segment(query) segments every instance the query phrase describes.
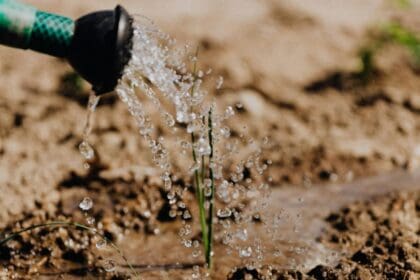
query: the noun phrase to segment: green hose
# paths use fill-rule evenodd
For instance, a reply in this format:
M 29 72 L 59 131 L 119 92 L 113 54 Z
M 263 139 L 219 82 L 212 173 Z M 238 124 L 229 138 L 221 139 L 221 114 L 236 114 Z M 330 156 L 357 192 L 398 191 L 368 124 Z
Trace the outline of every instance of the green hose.
M 75 24 L 73 20 L 69 18 L 37 10 L 36 8 L 11 0 L 0 0 L 0 44 L 25 49 L 30 49 L 47 54 L 59 57 L 66 57 L 70 45 L 73 37 Z

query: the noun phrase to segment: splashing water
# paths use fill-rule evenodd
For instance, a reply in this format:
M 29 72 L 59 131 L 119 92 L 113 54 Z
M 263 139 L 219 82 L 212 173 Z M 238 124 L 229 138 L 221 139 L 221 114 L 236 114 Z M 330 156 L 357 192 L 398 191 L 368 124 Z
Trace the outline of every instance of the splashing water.
M 79 204 L 79 208 L 84 211 L 89 211 L 93 206 L 93 202 L 91 198 L 89 197 L 85 197 Z
M 113 260 L 105 260 L 103 263 L 103 267 L 105 271 L 110 272 L 112 272 L 116 270 L 116 266 L 117 266 L 116 262 Z
M 226 209 L 219 209 L 217 212 L 217 216 L 221 218 L 226 218 L 231 216 L 232 212 L 229 208 L 224 208 Z
M 152 26 L 135 22 L 134 27 L 132 56 L 116 89 L 118 96 L 126 105 L 136 124 L 138 131 L 150 149 L 154 164 L 159 167 L 170 205 L 181 205 L 176 203 L 183 193 L 175 188 L 171 178 L 174 168 L 170 155 L 170 150 L 166 148 L 164 139 L 158 135 L 151 117 L 137 95 L 137 90 L 153 104 L 153 109 L 158 112 L 163 123 L 173 132 L 181 133 L 176 123 L 185 128 L 177 146 L 176 161 L 178 163 L 178 157 L 192 155 L 184 151 L 193 149 L 194 161 L 182 166 L 184 175 L 190 176 L 201 169 L 205 157 L 212 155 L 212 160 L 208 164 L 213 170 L 214 179 L 217 186 L 214 195 L 218 197 L 223 205 L 214 216 L 223 230 L 225 236 L 234 236 L 235 238 L 222 238 L 233 252 L 237 252 L 238 256 L 246 259 L 258 254 L 260 247 L 254 248 L 255 239 L 249 238 L 245 225 L 250 223 L 264 208 L 264 203 L 254 203 L 251 211 L 241 211 L 245 206 L 240 201 L 263 197 L 268 186 L 244 177 L 244 169 L 255 169 L 255 176 L 262 176 L 268 166 L 261 161 L 262 148 L 256 146 L 252 138 L 232 139 L 231 129 L 224 123 L 235 115 L 235 109 L 243 107 L 234 104 L 223 109 L 217 114 L 218 110 L 215 102 L 209 102 L 207 92 L 202 88 L 205 75 L 209 75 L 211 71 L 204 72 L 196 69 L 197 54 L 189 57 L 189 61 L 194 64 L 194 73 L 189 73 L 184 59 L 188 54 L 186 49 L 176 49 L 174 40 Z M 188 210 L 178 211 L 172 208 L 169 213 L 170 218 L 180 216 L 185 221 L 180 231 L 181 243 L 186 247 L 191 248 L 193 257 L 197 255 L 197 250 L 190 239 L 186 238 L 189 231 L 191 214 Z M 231 164 L 242 142 L 247 142 L 251 148 L 247 148 L 246 158 L 238 163 L 232 174 L 226 174 L 226 166 Z M 209 135 L 206 120 L 211 110 L 213 130 L 211 134 L 215 149 L 213 154 L 209 142 Z M 212 197 L 211 181 L 202 175 L 204 197 Z M 215 90 L 220 90 L 223 84 L 223 77 L 219 77 L 215 84 Z M 194 135 L 193 140 L 187 142 L 184 135 Z M 170 104 L 173 115 L 163 105 Z M 235 244 L 237 239 L 243 243 L 249 241 L 250 244 Z M 232 228 L 230 218 L 237 226 Z
M 252 254 L 252 249 L 251 247 L 247 247 L 245 248 L 241 248 L 239 251 L 239 256 L 243 258 L 246 258 L 251 256 Z
M 97 249 L 103 249 L 105 248 L 107 244 L 106 240 L 102 239 L 101 239 L 97 241 L 95 245 Z
M 80 143 L 79 148 L 79 150 L 82 155 L 86 160 L 90 160 L 94 158 L 94 151 L 92 146 L 85 140 L 84 140 Z

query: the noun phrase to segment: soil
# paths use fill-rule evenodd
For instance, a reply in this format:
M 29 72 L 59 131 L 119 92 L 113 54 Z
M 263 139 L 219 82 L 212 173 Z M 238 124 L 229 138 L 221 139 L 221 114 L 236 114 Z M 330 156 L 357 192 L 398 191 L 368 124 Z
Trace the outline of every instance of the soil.
M 227 254 L 220 238 L 215 246 L 216 265 L 211 279 L 249 279 L 265 276 L 277 279 L 419 279 L 419 192 L 418 178 L 420 163 L 420 86 L 419 73 L 406 49 L 390 43 L 375 55 L 375 70 L 366 82 L 358 79 L 359 62 L 357 54 L 370 38 L 369 30 L 391 20 L 396 20 L 415 31 L 420 31 L 418 16 L 420 6 L 416 5 L 409 9 L 400 9 L 391 1 L 348 1 L 338 3 L 324 0 L 284 1 L 221 0 L 209 1 L 152 1 L 126 0 L 121 2 L 130 12 L 144 14 L 179 41 L 200 46 L 199 66 L 203 69 L 212 68 L 214 77 L 209 83 L 215 83 L 219 74 L 225 81 L 221 90 L 212 92 L 219 104 L 235 106 L 239 101 L 244 107 L 236 107 L 237 114 L 229 124 L 234 138 L 245 132 L 256 140 L 269 136 L 270 141 L 263 158 L 272 161 L 268 174 L 273 191 L 266 217 L 249 225 L 250 234 L 262 236 L 267 253 L 261 268 L 255 269 L 233 254 Z M 169 217 L 170 210 L 158 171 L 154 168 L 146 145 L 137 134 L 134 123 L 123 104 L 112 94 L 103 97 L 95 115 L 96 121 L 90 139 L 98 156 L 87 171 L 77 147 L 82 137 L 89 86 L 80 81 L 65 61 L 31 52 L 2 47 L 0 51 L 0 204 L 0 227 L 3 235 L 30 225 L 58 220 L 85 223 L 87 217 L 94 218 L 99 232 L 117 244 L 144 279 L 190 279 L 196 268 L 202 266 L 202 258 L 192 256 L 191 249 L 181 245 L 178 232 L 185 222 Z M 26 234 L 0 247 L 0 279 L 28 279 L 129 278 L 130 272 L 115 250 L 95 248 L 99 237 L 91 232 L 68 227 L 51 227 Z M 47 1 L 27 1 L 42 9 L 75 17 L 94 10 L 113 7 L 114 1 L 74 1 L 62 3 Z M 302 216 L 299 233 L 292 231 L 299 219 L 289 218 L 274 239 L 267 235 L 265 226 L 272 217 L 282 212 Z M 178 175 L 177 186 L 189 189 L 184 199 L 189 211 L 195 214 L 194 193 L 189 187 L 189 179 Z M 95 207 L 85 216 L 77 206 L 86 195 L 93 199 Z M 115 259 L 118 265 L 115 272 L 104 272 L 104 260 Z M 194 219 L 189 222 L 195 239 L 199 240 L 199 232 Z M 163 127 L 157 127 L 169 142 L 173 141 Z M 295 202 L 305 196 L 303 203 Z
M 279 271 L 268 266 L 260 269 L 253 269 L 241 268 L 231 273 L 228 279 L 244 279 L 248 276 L 252 279 L 372 279 L 418 279 L 420 275 L 420 242 L 419 222 L 420 212 L 420 192 L 409 193 L 404 192 L 396 194 L 390 194 L 386 196 L 380 196 L 368 201 L 354 203 L 335 213 L 330 214 L 325 220 L 330 224 L 320 241 L 340 250 L 341 257 L 335 266 L 318 265 L 307 272 L 296 270 Z

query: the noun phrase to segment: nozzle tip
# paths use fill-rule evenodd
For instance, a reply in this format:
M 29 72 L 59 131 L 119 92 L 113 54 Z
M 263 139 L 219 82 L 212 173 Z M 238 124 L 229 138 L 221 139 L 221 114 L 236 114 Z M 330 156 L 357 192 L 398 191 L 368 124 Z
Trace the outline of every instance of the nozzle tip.
M 84 16 L 77 20 L 73 39 L 68 57 L 69 62 L 80 74 L 85 79 L 92 84 L 94 91 L 98 94 L 102 94 L 114 90 L 131 56 L 133 29 L 133 19 L 123 7 L 119 5 L 112 11 L 101 11 L 92 13 Z

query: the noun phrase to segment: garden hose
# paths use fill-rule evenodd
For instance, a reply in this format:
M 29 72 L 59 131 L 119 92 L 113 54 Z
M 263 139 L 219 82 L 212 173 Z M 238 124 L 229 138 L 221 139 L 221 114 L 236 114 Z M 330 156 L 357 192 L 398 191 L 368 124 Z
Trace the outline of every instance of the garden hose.
M 0 0 L 0 44 L 23 49 L 29 49 L 57 57 L 66 58 L 69 62 L 82 77 L 92 84 L 94 91 L 99 95 L 113 90 L 121 77 L 124 68 L 131 57 L 132 39 L 133 30 L 131 17 L 122 6 L 118 6 L 113 10 L 100 11 L 88 14 L 74 21 L 66 17 L 38 10 L 34 7 L 23 4 L 13 0 Z

